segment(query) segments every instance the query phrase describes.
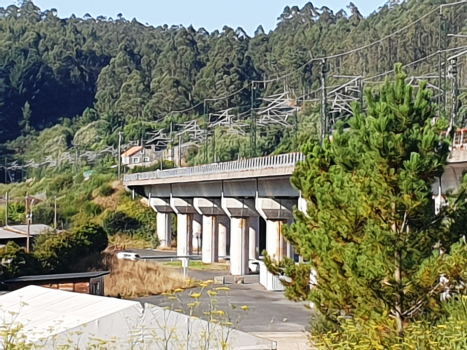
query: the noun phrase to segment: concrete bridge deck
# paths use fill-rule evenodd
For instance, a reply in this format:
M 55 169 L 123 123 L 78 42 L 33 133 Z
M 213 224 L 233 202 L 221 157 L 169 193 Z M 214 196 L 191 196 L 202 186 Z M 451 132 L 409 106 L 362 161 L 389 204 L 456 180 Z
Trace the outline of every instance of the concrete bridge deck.
M 240 179 L 261 177 L 282 176 L 291 176 L 294 170 L 296 163 L 305 157 L 300 153 L 285 154 L 219 163 L 165 170 L 161 170 L 132 174 L 128 174 L 124 176 L 124 182 L 125 186 L 139 186 L 172 183 L 211 181 L 231 179 Z

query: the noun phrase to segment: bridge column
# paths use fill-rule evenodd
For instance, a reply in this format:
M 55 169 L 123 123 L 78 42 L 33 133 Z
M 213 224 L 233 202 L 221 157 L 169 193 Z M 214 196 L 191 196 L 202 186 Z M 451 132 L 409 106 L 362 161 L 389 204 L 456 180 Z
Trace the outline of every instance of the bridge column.
M 219 254 L 218 243 L 218 239 L 219 231 L 217 218 L 225 215 L 223 209 L 222 211 L 220 198 L 194 198 L 193 205 L 199 214 L 203 215 L 202 247 L 202 261 L 205 263 L 210 263 L 217 262 Z M 224 251 L 222 255 L 226 255 Z
M 232 275 L 237 276 L 245 275 L 249 273 L 248 262 L 248 240 L 247 219 L 245 218 L 233 217 L 230 219 L 231 229 L 231 237 L 230 260 L 230 271 Z
M 217 222 L 218 220 L 218 256 L 220 257 L 224 257 L 228 255 L 228 251 L 227 249 L 229 245 L 229 221 L 228 217 L 224 216 L 219 216 Z M 220 258 L 218 259 L 225 262 L 225 258 Z
M 160 247 L 164 248 L 168 248 L 171 247 L 172 238 L 171 219 L 171 214 L 169 213 L 162 213 L 158 212 L 157 215 L 157 233 L 160 244 Z
M 170 200 L 170 206 L 177 215 L 177 255 L 180 256 L 193 255 L 193 233 L 200 232 L 200 218 L 197 213 L 192 204 L 192 200 L 172 197 Z
M 202 254 L 202 259 L 203 263 L 207 263 L 208 264 L 213 263 L 218 261 L 218 251 L 217 247 L 218 233 L 216 229 L 216 225 L 217 221 L 215 216 L 208 216 L 204 215 L 203 218 L 203 231 Z
M 192 226 L 192 238 L 193 254 L 199 254 L 201 253 L 203 237 L 202 235 L 202 231 L 203 219 L 201 215 L 197 214 L 191 214 Z
M 293 206 L 298 202 L 295 200 L 287 199 L 256 198 L 256 209 L 261 216 L 266 220 L 266 249 L 269 256 L 277 262 L 283 261 L 284 256 L 292 257 L 292 247 L 285 239 L 282 233 L 282 227 L 285 222 L 293 220 Z
M 254 200 L 250 199 L 239 199 L 222 197 L 222 208 L 230 219 L 230 270 L 232 275 L 244 275 L 249 274 L 248 262 L 249 260 L 249 231 L 248 218 L 253 217 L 258 215 L 254 209 Z
M 259 216 L 251 216 L 253 217 L 249 217 L 248 221 L 249 231 L 249 259 L 258 259 L 259 251 Z
M 191 225 L 192 227 L 192 222 L 189 214 L 177 214 L 177 255 L 182 256 L 193 255 L 192 248 L 192 236 L 191 232 L 192 230 Z
M 150 196 L 149 197 L 148 201 L 152 209 L 156 211 L 157 215 L 157 229 L 156 233 L 159 239 L 160 247 L 165 247 L 163 248 L 171 247 L 171 238 L 172 234 L 171 225 L 171 214 L 173 213 L 173 209 L 171 208 L 170 203 L 168 198 L 154 198 Z

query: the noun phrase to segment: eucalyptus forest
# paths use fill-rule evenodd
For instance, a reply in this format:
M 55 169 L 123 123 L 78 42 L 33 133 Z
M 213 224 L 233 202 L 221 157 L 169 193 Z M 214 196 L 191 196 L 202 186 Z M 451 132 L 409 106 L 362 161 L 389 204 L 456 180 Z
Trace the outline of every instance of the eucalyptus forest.
M 422 0 L 397 4 L 389 3 L 365 18 L 351 2 L 347 9 L 335 12 L 328 7 L 316 8 L 311 2 L 300 8 L 296 6 L 288 7 L 279 15 L 276 29 L 266 34 L 260 25 L 251 38 L 240 28 L 225 27 L 220 31 L 208 32 L 202 28 L 163 25 L 155 27 L 126 19 L 121 13 L 114 18 L 92 16 L 59 18 L 55 9 L 40 9 L 31 1 L 23 1 L 21 6 L 12 5 L 0 9 L 0 101 L 0 143 L 4 152 L 14 160 L 43 160 L 47 156 L 56 156 L 68 150 L 95 151 L 118 143 L 117 131 L 122 131 L 125 142 L 143 139 L 147 132 L 158 130 L 167 133 L 180 131 L 182 122 L 197 120 L 201 128 L 208 123 L 210 115 L 226 110 L 242 116 L 245 123 L 244 133 L 228 134 L 216 144 L 217 159 L 225 161 L 239 157 L 257 156 L 296 149 L 300 140 L 317 134 L 316 116 L 319 111 L 318 103 L 311 102 L 301 105 L 292 129 L 273 124 L 253 129 L 251 119 L 255 110 L 265 104 L 265 98 L 286 92 L 288 100 L 313 100 L 310 93 L 320 87 L 320 57 L 328 56 L 328 85 L 341 84 L 340 76 L 355 76 L 370 77 L 393 70 L 395 63 L 419 62 L 407 68 L 409 73 L 428 74 L 437 70 L 436 53 L 441 48 L 460 47 L 466 39 L 449 37 L 448 33 L 461 33 L 467 16 L 466 5 L 445 8 L 441 17 L 437 8 L 447 0 Z M 255 144 L 252 152 L 250 135 L 255 132 Z M 205 156 L 198 156 L 194 161 L 213 160 Z M 378 80 L 372 80 L 368 84 L 384 80 L 384 75 Z M 215 130 L 213 135 L 220 134 L 223 130 Z M 204 147 L 198 153 L 207 152 Z

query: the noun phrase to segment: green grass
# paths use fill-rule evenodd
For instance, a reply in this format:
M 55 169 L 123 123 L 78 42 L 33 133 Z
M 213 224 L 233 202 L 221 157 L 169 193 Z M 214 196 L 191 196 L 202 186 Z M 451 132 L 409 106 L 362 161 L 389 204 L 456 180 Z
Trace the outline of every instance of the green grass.
M 195 270 L 227 270 L 229 269 L 228 265 L 224 264 L 206 264 L 200 261 L 193 261 L 193 260 L 189 262 L 189 268 L 191 268 Z M 175 261 L 171 262 L 166 262 L 162 264 L 169 267 L 182 267 L 182 262 L 180 261 Z

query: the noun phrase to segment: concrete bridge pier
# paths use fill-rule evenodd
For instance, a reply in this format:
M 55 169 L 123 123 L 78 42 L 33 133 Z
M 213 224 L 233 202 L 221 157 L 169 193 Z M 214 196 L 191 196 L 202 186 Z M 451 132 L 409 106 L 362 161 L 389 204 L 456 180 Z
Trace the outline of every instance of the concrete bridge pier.
M 203 234 L 203 217 L 196 213 L 195 214 L 191 214 L 192 226 L 192 248 L 193 254 L 201 254 L 202 250 Z
M 171 246 L 172 237 L 171 222 L 171 214 L 173 213 L 173 209 L 170 205 L 170 200 L 167 198 L 152 198 L 150 195 L 148 200 L 151 207 L 156 213 L 157 220 L 156 227 L 157 231 L 156 232 L 160 243 L 160 247 L 166 248 Z
M 171 213 L 164 213 L 158 212 L 157 215 L 157 233 L 160 244 L 160 247 L 165 248 L 171 247 L 172 238 L 171 219 Z
M 248 220 L 251 217 L 259 216 L 254 209 L 254 199 L 242 199 L 222 197 L 221 207 L 230 219 L 230 271 L 232 275 L 237 276 L 245 275 L 249 274 L 249 269 L 248 265 L 249 259 L 249 236 L 250 236 Z
M 180 256 L 193 255 L 193 237 L 196 233 L 201 232 L 201 218 L 193 206 L 193 201 L 190 199 L 186 199 L 171 197 L 170 200 L 170 206 L 177 215 L 177 255 Z
M 220 258 L 229 255 L 230 241 L 229 231 L 230 233 L 229 225 L 230 221 L 227 216 L 217 216 L 218 234 L 218 251 L 219 261 L 225 261 L 225 258 Z
M 286 257 L 293 258 L 293 251 L 292 247 L 285 239 L 282 232 L 282 228 L 284 223 L 293 221 L 293 206 L 297 204 L 297 201 L 292 199 L 265 198 L 257 197 L 255 202 L 257 211 L 266 220 L 266 249 L 270 257 L 277 262 L 281 261 Z
M 203 216 L 202 235 L 202 261 L 205 263 L 209 263 L 218 262 L 219 250 L 222 250 L 221 255 L 226 256 L 226 247 L 219 247 L 219 226 L 217 218 L 225 215 L 225 214 L 221 207 L 221 202 L 220 198 L 194 198 L 193 205 L 197 212 Z M 225 240 L 224 236 L 221 243 L 225 245 Z
M 192 255 L 193 253 L 192 238 L 191 230 L 192 223 L 190 214 L 177 214 L 177 256 L 181 256 Z
M 260 217 L 258 216 L 253 216 L 248 218 L 249 242 L 249 259 L 258 259 L 259 255 L 259 239 L 260 225 L 259 221 Z
M 237 276 L 245 275 L 249 273 L 248 260 L 248 241 L 247 218 L 235 217 L 231 217 L 231 237 L 230 266 L 230 271 L 232 275 Z

